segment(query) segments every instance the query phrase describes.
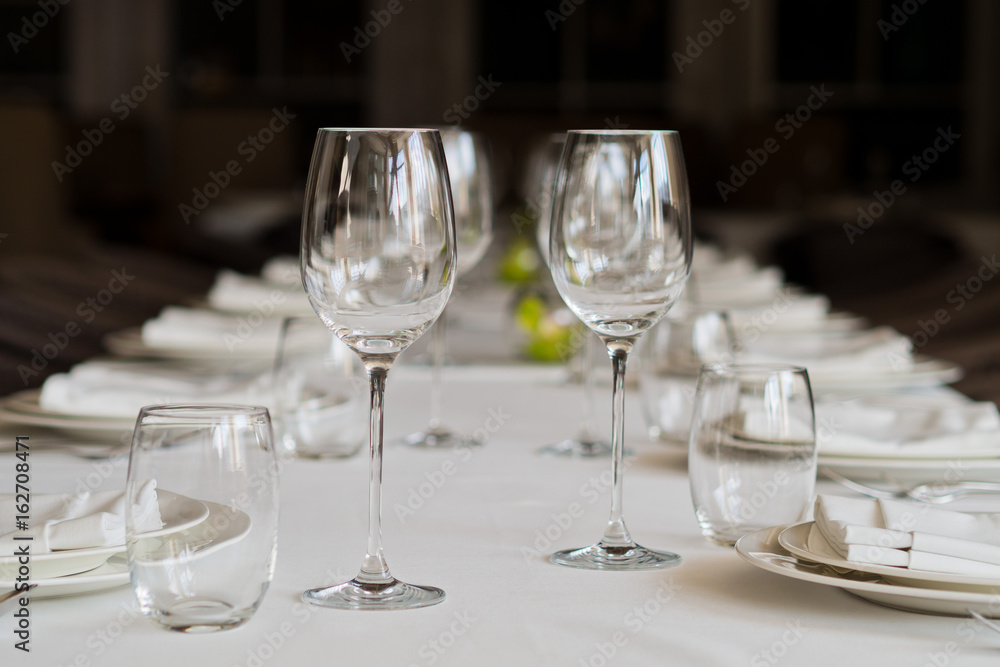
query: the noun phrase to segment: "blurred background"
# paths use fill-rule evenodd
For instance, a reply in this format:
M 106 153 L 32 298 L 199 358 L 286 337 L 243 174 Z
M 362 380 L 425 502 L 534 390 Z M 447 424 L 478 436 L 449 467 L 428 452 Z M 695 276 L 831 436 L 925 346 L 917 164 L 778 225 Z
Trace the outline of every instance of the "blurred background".
M 1000 46 L 1000 3 L 988 0 L 379 0 L 318 2 L 281 0 L 0 0 L 5 43 L 0 50 L 0 358 L 13 370 L 72 311 L 123 266 L 143 288 L 124 290 L 58 358 L 26 380 L 10 370 L 0 389 L 22 388 L 97 351 L 101 333 L 144 320 L 167 302 L 205 290 L 220 265 L 252 273 L 271 255 L 297 253 L 300 200 L 316 127 L 457 124 L 484 132 L 493 144 L 498 210 L 493 255 L 533 237 L 517 220 L 531 211 L 525 173 L 530 155 L 547 133 L 575 128 L 677 129 L 682 135 L 699 236 L 785 269 L 788 279 L 830 296 L 836 308 L 851 310 L 911 335 L 943 308 L 948 316 L 920 351 L 957 360 L 970 372 L 959 388 L 978 396 L 992 390 L 1000 376 L 1000 293 L 990 259 L 1000 244 Z M 979 285 L 959 306 L 953 291 L 978 275 Z

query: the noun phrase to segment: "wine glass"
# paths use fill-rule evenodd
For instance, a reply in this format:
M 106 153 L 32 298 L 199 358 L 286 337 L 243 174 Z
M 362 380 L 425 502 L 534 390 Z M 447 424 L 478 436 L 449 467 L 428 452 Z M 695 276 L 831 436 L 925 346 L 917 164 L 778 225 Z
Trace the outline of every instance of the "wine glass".
M 455 128 L 439 129 L 445 152 L 454 206 L 458 263 L 455 278 L 460 278 L 476 266 L 485 253 L 492 239 L 493 205 L 487 143 L 483 135 Z M 425 430 L 407 436 L 403 441 L 407 445 L 421 447 L 452 447 L 464 444 L 477 444 L 474 440 L 457 434 L 443 424 L 441 418 L 442 389 L 441 372 L 444 364 L 447 316 L 445 311 L 431 331 L 432 376 L 430 389 L 431 409 L 428 425 Z
M 668 567 L 680 562 L 676 554 L 654 551 L 636 544 L 627 530 L 623 514 L 624 380 L 628 355 L 641 335 L 659 321 L 682 293 L 690 272 L 692 249 L 688 189 L 679 135 L 670 131 L 583 130 L 569 132 L 557 172 L 550 242 L 550 269 L 557 288 L 568 307 L 604 341 L 613 365 L 612 496 L 611 514 L 602 539 L 592 546 L 557 552 L 550 559 L 557 564 L 588 569 L 632 570 Z
M 578 353 L 580 361 L 580 379 L 584 394 L 582 409 L 577 435 L 545 446 L 538 451 L 543 454 L 580 458 L 610 455 L 612 446 L 599 436 L 595 420 L 595 393 L 593 367 L 595 336 L 585 334 L 581 336 L 582 346 Z M 533 178 L 537 181 L 535 192 L 538 215 L 536 226 L 536 238 L 539 249 L 545 263 L 549 263 L 549 243 L 555 174 L 566 140 L 566 133 L 554 133 L 549 136 L 534 158 Z
M 438 130 L 321 128 L 317 133 L 306 190 L 300 258 L 303 283 L 311 303 L 321 320 L 360 357 L 368 376 L 370 388 L 370 431 L 369 528 L 367 552 L 358 576 L 346 583 L 304 592 L 303 601 L 343 609 L 393 609 L 423 607 L 440 602 L 445 594 L 440 589 L 403 583 L 391 576 L 381 544 L 381 488 L 383 441 L 383 398 L 388 371 L 397 357 L 439 317 L 452 291 L 457 263 L 453 211 L 443 146 Z

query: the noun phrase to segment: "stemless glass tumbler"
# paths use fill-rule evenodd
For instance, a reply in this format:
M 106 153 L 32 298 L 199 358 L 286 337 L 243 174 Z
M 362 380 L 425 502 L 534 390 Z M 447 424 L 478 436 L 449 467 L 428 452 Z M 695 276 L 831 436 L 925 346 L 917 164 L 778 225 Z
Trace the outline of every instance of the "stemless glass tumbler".
M 400 353 L 429 328 L 442 312 L 452 292 L 457 268 L 455 225 L 446 161 L 438 130 L 320 128 L 314 147 L 306 191 L 300 257 L 303 282 L 311 304 L 323 322 L 361 359 L 369 379 L 370 403 L 369 531 L 366 556 L 357 577 L 339 585 L 306 591 L 302 598 L 309 603 L 345 609 L 394 609 L 427 606 L 441 601 L 445 595 L 439 588 L 409 585 L 392 577 L 383 554 L 381 530 L 381 492 L 383 441 L 383 400 L 388 371 Z
M 556 286 L 565 303 L 604 342 L 613 365 L 612 434 L 612 465 L 613 489 L 611 514 L 602 540 L 591 546 L 558 552 L 551 557 L 552 562 L 577 568 L 626 570 L 668 567 L 679 562 L 677 554 L 655 551 L 635 544 L 626 527 L 623 512 L 624 390 L 627 358 L 642 334 L 658 322 L 681 294 L 689 276 L 692 251 L 688 189 L 679 136 L 673 131 L 569 131 L 557 172 L 550 236 L 549 266 Z
M 187 632 L 203 632 L 237 627 L 252 617 L 267 590 L 273 574 L 276 551 L 278 512 L 278 487 L 276 458 L 269 415 L 265 408 L 233 405 L 165 405 L 144 407 L 139 414 L 133 436 L 126 488 L 126 540 L 132 585 L 142 613 L 164 628 Z M 150 521 L 158 511 L 162 522 Z
M 688 463 L 692 497 L 697 518 L 705 537 L 718 544 L 732 545 L 742 536 L 760 529 L 804 520 L 810 511 L 816 475 L 816 448 L 813 400 L 807 370 L 796 366 L 720 364 L 705 366 L 700 374 L 691 429 Z

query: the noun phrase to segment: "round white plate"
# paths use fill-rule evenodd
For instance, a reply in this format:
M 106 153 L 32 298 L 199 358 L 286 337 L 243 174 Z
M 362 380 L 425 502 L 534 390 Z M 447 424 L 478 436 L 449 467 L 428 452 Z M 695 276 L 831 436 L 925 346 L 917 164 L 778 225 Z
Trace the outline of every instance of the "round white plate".
M 79 434 L 89 438 L 102 437 L 118 440 L 123 432 L 132 432 L 136 419 L 128 419 L 56 412 L 42 408 L 39 404 L 40 389 L 33 389 L 18 392 L 0 400 L 0 420 L 11 423 L 57 429 L 66 432 Z
M 845 560 L 836 556 L 819 553 L 809 547 L 810 532 L 816 530 L 814 521 L 793 526 L 783 531 L 778 538 L 779 544 L 795 556 L 814 562 L 840 568 L 881 575 L 888 581 L 911 586 L 921 586 L 927 588 L 942 588 L 975 592 L 1000 593 L 1000 579 L 953 574 L 910 570 L 906 568 L 854 562 Z
M 948 459 L 912 459 L 826 456 L 821 454 L 818 457 L 818 467 L 827 468 L 849 479 L 866 480 L 885 480 L 890 477 L 895 482 L 910 483 L 917 483 L 939 481 L 957 481 L 962 479 L 988 481 L 1000 481 L 1000 457 L 974 458 L 965 458 L 958 456 Z
M 97 568 L 83 573 L 61 577 L 42 579 L 32 579 L 32 583 L 38 585 L 28 594 L 31 599 L 62 597 L 94 592 L 118 587 L 128 584 L 130 580 L 128 565 L 124 554 L 113 555 Z M 13 589 L 15 585 L 15 581 L 0 581 L 0 587 Z
M 220 336 L 219 345 L 202 347 L 186 346 L 151 346 L 143 342 L 141 328 L 128 328 L 106 334 L 101 341 L 109 351 L 120 356 L 178 360 L 195 360 L 215 366 L 229 366 L 236 362 L 259 361 L 271 362 L 275 355 L 277 339 L 262 342 L 252 337 L 229 349 Z
M 837 391 L 853 389 L 869 390 L 876 389 L 890 389 L 947 384 L 959 380 L 963 374 L 960 367 L 948 361 L 917 356 L 910 367 L 896 371 L 864 373 L 838 373 L 827 371 L 809 371 L 810 381 L 815 391 Z
M 1000 617 L 1000 607 L 994 594 L 903 586 L 889 583 L 879 575 L 856 572 L 841 573 L 827 565 L 799 560 L 779 544 L 778 537 L 788 526 L 779 526 L 761 530 L 742 537 L 735 545 L 737 553 L 750 564 L 770 572 L 787 577 L 842 589 L 864 599 L 889 607 L 915 612 L 967 617 L 969 608 L 989 617 Z
M 30 562 L 31 581 L 38 581 L 92 571 L 108 561 L 110 556 L 125 552 L 125 545 L 68 550 L 31 555 Z M 188 529 L 204 521 L 209 515 L 209 508 L 203 502 L 162 489 L 158 489 L 157 494 L 163 527 L 151 533 L 151 536 L 160 536 Z M 19 566 L 18 556 L 0 556 L 0 577 L 13 577 Z

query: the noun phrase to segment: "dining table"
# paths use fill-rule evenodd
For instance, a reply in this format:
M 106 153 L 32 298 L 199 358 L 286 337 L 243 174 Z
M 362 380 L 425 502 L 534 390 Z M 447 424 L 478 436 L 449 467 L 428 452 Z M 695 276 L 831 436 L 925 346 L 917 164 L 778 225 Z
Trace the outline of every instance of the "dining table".
M 613 665 L 996 665 L 1000 634 L 968 616 L 914 613 L 869 602 L 839 588 L 781 576 L 748 564 L 733 548 L 714 545 L 702 536 L 691 505 L 684 448 L 649 440 L 635 397 L 627 401 L 625 502 L 631 532 L 642 543 L 681 555 L 681 565 L 669 569 L 625 572 L 578 570 L 549 563 L 551 552 L 592 542 L 607 521 L 611 489 L 610 459 L 543 456 L 538 448 L 569 435 L 579 419 L 581 390 L 562 366 L 521 364 L 448 366 L 445 370 L 446 416 L 454 429 L 474 437 L 475 444 L 442 449 L 405 447 L 399 440 L 425 422 L 429 368 L 413 362 L 394 370 L 388 381 L 382 511 L 384 541 L 389 564 L 402 579 L 445 589 L 445 602 L 428 608 L 400 611 L 345 611 L 306 605 L 300 597 L 306 589 L 350 579 L 365 548 L 368 459 L 364 453 L 346 459 L 310 460 L 279 456 L 280 496 L 279 545 L 273 581 L 255 617 L 238 629 L 201 635 L 165 631 L 143 617 L 127 580 L 117 587 L 81 595 L 31 599 L 29 653 L 15 648 L 18 619 L 10 613 L 0 616 L 3 664 L 53 667 L 210 665 L 222 667 L 277 665 Z M 44 428 L 6 425 L 3 437 L 30 436 L 39 442 L 30 455 L 33 492 L 79 488 L 91 490 L 122 488 L 127 470 L 128 455 L 93 459 L 44 444 Z M 0 458 L 0 480 L 5 490 L 13 486 L 15 457 L 7 446 Z M 821 480 L 821 492 L 850 495 L 847 490 Z

